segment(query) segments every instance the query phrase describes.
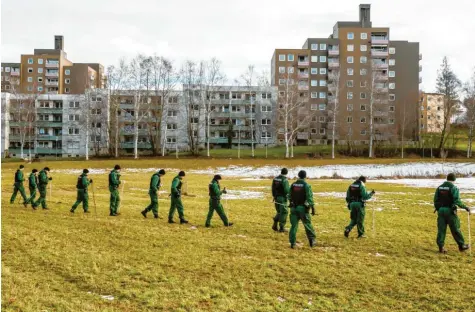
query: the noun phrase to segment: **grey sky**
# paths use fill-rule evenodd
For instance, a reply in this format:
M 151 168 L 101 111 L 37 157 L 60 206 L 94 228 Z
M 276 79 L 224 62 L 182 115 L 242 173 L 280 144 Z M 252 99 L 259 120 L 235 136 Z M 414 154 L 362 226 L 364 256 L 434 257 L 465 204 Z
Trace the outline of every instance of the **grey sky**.
M 209 0 L 196 1 L 184 0 L 165 1 L 159 0 L 83 0 L 79 1 L 57 0 L 2 0 L 1 5 L 1 57 L 3 62 L 8 61 L 18 62 L 21 53 L 31 53 L 34 48 L 52 48 L 54 34 L 65 35 L 65 48 L 69 59 L 75 62 L 98 62 L 106 65 L 115 64 L 121 56 L 132 57 L 138 52 L 168 56 L 178 65 L 187 58 L 197 60 L 217 56 L 223 63 L 223 69 L 231 81 L 245 71 L 247 64 L 254 64 L 259 70 L 270 69 L 270 61 L 274 48 L 300 48 L 308 37 L 328 37 L 336 21 L 358 20 L 358 4 L 367 2 L 355 0 L 334 0 L 325 2 L 313 0 L 241 0 L 237 1 Z M 374 26 L 391 26 L 391 40 L 419 41 L 423 56 L 422 89 L 426 91 L 434 91 L 437 70 L 444 55 L 448 56 L 454 70 L 461 80 L 467 81 L 475 64 L 474 54 L 475 4 L 472 0 L 433 1 L 409 0 L 372 2 L 371 17 Z

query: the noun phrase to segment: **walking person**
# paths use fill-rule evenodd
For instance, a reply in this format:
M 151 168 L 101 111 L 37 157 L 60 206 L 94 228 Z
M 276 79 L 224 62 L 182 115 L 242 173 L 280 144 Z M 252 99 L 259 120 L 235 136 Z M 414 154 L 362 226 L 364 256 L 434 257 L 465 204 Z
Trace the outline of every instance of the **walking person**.
M 93 182 L 92 178 L 88 180 L 87 174 L 88 176 L 89 170 L 88 169 L 84 169 L 82 173 L 78 178 L 76 187 L 77 189 L 77 199 L 76 201 L 73 205 L 70 211 L 72 214 L 79 205 L 82 201 L 84 213 L 89 213 L 88 208 L 88 186 L 93 183 Z
M 48 176 L 48 175 L 50 171 L 50 167 L 45 167 L 44 169 L 39 172 L 38 183 L 38 188 L 40 195 L 40 196 L 36 202 L 32 203 L 32 208 L 36 210 L 39 205 L 41 205 L 42 209 L 46 210 L 48 209 L 46 201 L 47 189 L 47 185 L 52 179 L 53 178 Z
M 365 204 L 375 193 L 374 189 L 371 193 L 367 193 L 365 185 L 366 181 L 366 177 L 362 176 L 350 185 L 347 191 L 346 200 L 348 208 L 350 211 L 350 221 L 349 225 L 345 228 L 344 235 L 346 238 L 356 224 L 359 238 L 366 238 L 365 233 L 364 223 L 365 215 Z
M 221 191 L 220 185 L 219 181 L 223 178 L 219 175 L 215 175 L 213 179 L 209 185 L 209 197 L 210 195 L 209 204 L 209 211 L 206 219 L 205 226 L 207 227 L 211 227 L 211 220 L 215 211 L 217 212 L 222 221 L 224 225 L 228 227 L 234 225 L 228 219 L 224 211 L 224 209 L 220 201 L 222 194 L 227 194 L 226 187 Z
M 184 216 L 184 209 L 181 198 L 181 194 L 182 180 L 185 176 L 185 171 L 180 171 L 178 175 L 173 179 L 171 186 L 171 202 L 168 219 L 168 223 L 176 223 L 173 219 L 176 209 L 178 213 L 180 221 L 180 224 L 184 224 L 188 223 Z
M 288 168 L 283 168 L 280 175 L 274 178 L 272 184 L 272 191 L 273 201 L 275 205 L 276 214 L 273 219 L 274 222 L 272 228 L 275 231 L 284 232 L 288 232 L 285 228 L 286 220 L 287 222 L 288 210 L 287 203 L 290 192 L 290 188 L 289 183 L 286 176 L 288 173 Z M 279 224 L 279 230 L 278 226 Z
M 13 204 L 16 198 L 18 191 L 21 195 L 25 206 L 28 201 L 28 199 L 25 192 L 23 184 L 24 178 L 23 172 L 24 168 L 24 165 L 20 165 L 19 168 L 15 173 L 14 178 L 13 193 L 10 199 L 10 204 Z
M 113 170 L 109 173 L 109 180 L 110 202 L 110 212 L 109 216 L 118 216 L 117 210 L 120 204 L 119 184 L 120 185 L 121 183 L 120 178 L 120 174 L 121 168 L 119 164 L 115 165 Z
M 154 218 L 159 218 L 159 212 L 158 193 L 161 186 L 161 177 L 165 174 L 165 170 L 162 169 L 152 175 L 149 189 L 149 193 L 151 201 L 150 205 L 145 208 L 141 213 L 142 214 L 144 218 L 146 218 L 149 211 L 153 211 Z
M 29 176 L 28 180 L 29 184 L 30 197 L 28 199 L 24 204 L 24 205 L 26 208 L 29 203 L 33 203 L 34 202 L 36 197 L 36 193 L 38 186 L 39 182 L 38 181 L 38 171 L 37 169 L 33 169 Z

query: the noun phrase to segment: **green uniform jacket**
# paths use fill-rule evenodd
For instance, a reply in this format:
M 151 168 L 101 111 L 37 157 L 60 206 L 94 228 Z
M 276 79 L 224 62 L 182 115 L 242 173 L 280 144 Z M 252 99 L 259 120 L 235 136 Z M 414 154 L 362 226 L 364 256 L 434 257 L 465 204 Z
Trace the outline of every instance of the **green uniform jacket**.
M 32 172 L 29 176 L 29 188 L 35 188 L 36 190 L 37 186 L 37 176 L 33 173 Z
M 452 196 L 453 200 L 453 205 L 455 206 L 455 210 L 457 206 L 464 209 L 468 209 L 468 207 L 461 201 L 458 187 L 453 184 L 452 182 L 446 181 L 440 186 L 443 187 L 450 187 L 451 189 Z M 434 196 L 434 207 L 439 200 L 438 195 L 438 189 L 437 189 Z M 447 208 L 451 208 L 453 207 L 449 207 Z
M 362 181 L 361 183 L 360 190 L 360 197 L 363 202 L 371 198 L 372 196 L 372 194 L 367 192 L 366 189 L 365 185 Z M 351 202 L 351 193 L 350 195 L 351 184 L 347 191 L 346 197 L 346 201 L 349 205 Z M 356 183 L 355 181 L 354 183 Z
M 49 179 L 45 170 L 41 170 L 39 174 L 39 187 L 42 187 L 43 185 L 45 188 L 49 181 Z
M 87 191 L 87 189 L 90 183 L 88 179 L 86 174 L 82 173 L 84 174 L 81 174 L 81 178 L 84 191 Z
M 315 205 L 314 204 L 313 193 L 310 185 L 306 181 L 302 179 L 298 179 L 294 184 L 304 184 L 305 191 L 306 195 L 306 201 L 310 207 Z
M 181 195 L 181 189 L 182 183 L 179 177 L 180 176 L 176 176 L 173 180 L 171 186 L 171 192 L 172 196 L 176 197 L 180 197 L 178 196 Z
M 159 175 L 158 172 L 154 174 L 153 174 L 151 179 L 149 192 L 152 193 L 156 193 L 159 189 L 161 185 L 161 180 Z
M 24 179 L 24 176 L 22 171 L 21 170 L 17 170 L 15 174 L 15 183 L 23 183 Z
M 219 200 L 221 199 L 221 195 L 224 193 L 220 190 L 220 186 L 219 184 L 216 180 L 212 180 L 211 184 L 210 185 L 210 191 L 209 193 L 210 199 Z
M 116 190 L 119 186 L 121 182 L 120 181 L 120 175 L 115 169 L 111 171 L 109 175 L 109 190 L 111 191 Z
M 283 196 L 284 197 L 287 199 L 289 199 L 290 195 L 290 186 L 287 177 L 283 175 L 279 175 L 276 179 L 281 179 L 282 181 L 283 189 L 284 193 Z M 274 199 L 278 196 L 282 196 L 283 195 L 278 195 L 276 190 L 274 188 L 274 182 L 272 185 L 272 195 Z

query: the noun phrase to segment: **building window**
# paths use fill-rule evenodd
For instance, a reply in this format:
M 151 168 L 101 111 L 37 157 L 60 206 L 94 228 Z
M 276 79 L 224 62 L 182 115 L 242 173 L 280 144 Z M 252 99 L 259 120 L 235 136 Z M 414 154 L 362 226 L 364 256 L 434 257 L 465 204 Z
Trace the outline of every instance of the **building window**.
M 288 69 L 288 73 L 294 73 L 294 67 L 288 67 L 287 71 Z
M 32 82 L 33 81 L 33 77 L 28 77 L 27 80 L 28 82 Z
M 366 105 L 360 105 L 360 110 L 362 111 L 366 111 Z
M 361 117 L 360 119 L 360 123 L 366 123 L 366 118 L 365 117 Z
M 69 135 L 79 135 L 79 129 L 77 128 L 68 128 L 68 131 Z
M 367 45 L 360 45 L 360 51 L 364 52 L 367 51 Z
M 261 106 L 261 112 L 272 112 L 272 106 L 268 105 L 265 105 Z
M 365 64 L 367 63 L 367 57 L 365 56 L 361 56 L 360 59 L 360 63 Z
M 366 99 L 366 93 L 362 92 L 360 94 L 360 99 Z
M 319 104 L 319 109 L 320 111 L 324 111 L 326 108 L 326 104 Z
M 69 93 L 70 92 L 70 88 L 65 88 L 65 93 Z
M 199 120 L 200 119 L 196 117 L 192 117 L 191 119 L 190 117 L 190 123 L 193 124 L 198 124 Z
M 69 104 L 69 108 L 79 108 L 79 103 L 81 102 L 77 101 L 73 102 L 74 101 L 70 101 Z
M 325 51 L 327 49 L 327 45 L 325 43 L 321 43 L 320 46 L 320 50 Z
M 33 87 L 32 86 L 28 86 L 27 89 L 27 91 L 33 91 Z
M 167 130 L 176 130 L 177 128 L 177 124 L 173 123 L 169 123 L 168 125 L 167 123 Z
M 28 73 L 33 73 L 33 68 L 28 68 Z
M 286 80 L 287 79 L 279 79 L 279 85 L 284 85 Z
M 178 113 L 177 115 L 177 111 L 173 110 L 169 110 L 168 113 L 168 117 L 177 117 Z
M 28 58 L 28 64 L 33 64 L 33 58 Z
M 327 57 L 325 56 L 320 56 L 319 59 L 320 62 L 326 62 L 327 61 Z
M 322 135 L 326 134 L 325 133 L 325 128 L 320 128 L 319 130 L 319 134 Z
M 174 137 L 167 137 L 167 143 L 176 143 L 176 138 Z
M 287 58 L 289 62 L 290 61 L 294 61 L 294 55 L 292 54 L 288 54 Z
M 37 77 L 37 81 L 40 83 L 44 82 L 43 81 L 43 77 Z
M 72 115 L 71 114 L 67 117 L 69 117 L 68 120 L 71 121 L 79 121 L 79 116 L 78 114 Z
M 1 68 L 1 72 L 5 71 L 4 70 L 3 65 Z
M 43 64 L 44 60 L 41 58 L 38 59 L 38 64 Z
M 316 92 L 311 92 L 311 98 L 318 98 L 318 93 Z
M 389 94 L 389 101 L 395 101 L 396 97 L 395 94 Z
M 311 44 L 311 50 L 318 50 L 318 44 Z
M 353 80 L 347 80 L 347 87 L 353 87 L 354 83 L 353 85 Z
M 347 68 L 347 75 L 351 76 L 351 74 L 352 76 L 354 72 L 353 68 Z
M 367 69 L 363 68 L 364 69 L 360 69 L 360 75 L 366 75 L 367 73 Z
M 38 86 L 37 89 L 39 92 L 43 91 L 43 87 L 42 86 Z
M 353 99 L 353 92 L 347 92 L 347 99 Z
M 395 77 L 395 71 L 389 71 L 388 74 L 389 77 Z
M 395 106 L 389 106 L 389 111 L 391 112 L 395 112 Z
M 367 33 L 361 33 L 360 35 L 360 39 L 365 40 L 367 39 Z
M 315 56 L 311 56 L 311 62 L 316 63 L 318 62 L 318 56 L 313 55 Z
M 353 104 L 348 104 L 347 107 L 347 111 L 353 111 Z
M 326 121 L 326 117 L 324 116 L 319 116 L 319 121 L 320 123 L 324 123 Z
M 396 49 L 394 47 L 390 47 L 389 50 L 389 54 L 395 54 L 396 53 Z
M 311 74 L 318 74 L 318 68 L 311 68 Z
M 362 135 L 366 135 L 366 130 L 361 130 L 360 133 Z
M 394 119 L 390 118 L 389 120 L 389 124 L 394 124 Z
M 318 86 L 318 80 L 311 80 L 311 86 L 316 87 L 314 86 Z
M 100 115 L 101 113 L 101 109 L 99 108 L 95 109 L 91 109 L 91 114 L 96 115 Z
M 351 45 L 347 45 L 347 51 L 351 52 L 354 51 L 354 45 L 350 44 Z
M 389 89 L 395 89 L 395 83 L 389 83 Z
M 327 85 L 326 80 L 320 80 L 320 85 L 321 87 L 325 87 Z
M 352 123 L 353 119 L 352 116 L 348 116 L 347 119 L 347 123 Z
M 70 70 L 68 69 L 65 70 L 65 75 L 70 75 Z
M 272 137 L 270 132 L 262 132 L 261 134 L 261 138 L 266 139 L 266 140 L 271 138 Z
M 319 72 L 321 75 L 326 75 L 327 73 L 327 69 L 325 68 L 321 68 L 320 67 Z
M 70 79 L 68 78 L 66 79 L 65 80 L 65 84 L 70 84 Z
M 43 73 L 43 68 L 39 67 L 41 68 L 38 68 L 38 73 Z
M 285 73 L 285 67 L 279 67 L 279 73 Z
M 262 119 L 261 121 L 261 125 L 271 125 L 271 119 Z
M 352 56 L 348 56 L 347 59 L 347 63 L 354 63 L 354 57 Z
M 347 35 L 347 39 L 352 40 L 354 39 L 354 33 L 352 32 L 348 32 Z
M 367 85 L 367 81 L 360 81 L 360 87 L 366 87 Z
M 319 92 L 319 98 L 322 99 L 326 98 L 326 92 Z
M 279 54 L 279 61 L 285 61 L 286 59 L 285 55 L 283 54 Z
M 395 59 L 389 59 L 389 66 L 395 66 Z
M 9 67 L 5 67 L 5 72 L 9 73 L 11 70 L 11 68 Z

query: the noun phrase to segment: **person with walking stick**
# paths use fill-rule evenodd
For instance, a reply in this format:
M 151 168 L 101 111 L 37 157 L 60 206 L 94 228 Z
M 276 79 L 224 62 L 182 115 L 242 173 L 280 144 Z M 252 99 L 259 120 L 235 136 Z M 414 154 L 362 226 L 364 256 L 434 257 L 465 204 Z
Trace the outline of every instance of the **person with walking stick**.
M 93 182 L 92 178 L 88 180 L 87 174 L 88 176 L 89 170 L 88 169 L 84 169 L 81 175 L 78 176 L 76 188 L 77 188 L 77 199 L 76 201 L 73 205 L 70 211 L 72 213 L 74 213 L 75 209 L 78 207 L 81 202 L 83 203 L 83 207 L 84 213 L 89 213 L 88 208 L 88 186 L 93 183 Z
M 446 181 L 436 189 L 434 196 L 434 204 L 435 210 L 433 211 L 438 213 L 437 224 L 438 229 L 437 238 L 437 243 L 440 253 L 448 253 L 444 246 L 447 227 L 448 225 L 454 239 L 458 245 L 459 251 L 463 252 L 471 247 L 466 244 L 462 233 L 460 230 L 460 220 L 457 214 L 457 207 L 464 209 L 470 214 L 470 208 L 461 201 L 458 187 L 454 185 L 456 178 L 455 173 L 449 173 L 447 177 Z
M 150 205 L 145 208 L 141 213 L 142 214 L 144 218 L 146 218 L 149 211 L 153 211 L 154 218 L 158 219 L 159 218 L 159 214 L 158 207 L 159 209 L 158 198 L 158 193 L 161 186 L 161 177 L 166 174 L 164 169 L 160 169 L 160 170 L 152 175 L 149 189 L 149 193 L 151 201 Z
M 28 202 L 28 199 L 25 193 L 24 186 L 23 188 L 24 174 L 23 176 L 24 165 L 20 165 L 18 170 L 15 172 L 14 181 L 14 190 L 12 195 L 10 199 L 10 204 L 14 204 L 17 194 L 19 191 L 23 199 L 25 207 L 26 207 L 26 203 Z
M 38 171 L 37 169 L 33 169 L 28 178 L 29 184 L 30 197 L 28 199 L 24 204 L 24 205 L 26 208 L 29 203 L 33 203 L 35 201 L 37 188 L 38 188 Z
M 109 180 L 110 202 L 110 212 L 109 216 L 118 216 L 118 215 L 117 211 L 120 204 L 119 186 L 121 182 L 120 179 L 120 172 L 121 168 L 120 165 L 115 165 L 113 170 L 109 173 Z
M 211 220 L 215 211 L 217 212 L 223 222 L 224 226 L 228 227 L 233 225 L 233 223 L 229 222 L 228 218 L 220 201 L 222 194 L 228 194 L 225 187 L 221 192 L 219 181 L 223 178 L 219 175 L 215 175 L 213 179 L 209 185 L 209 197 L 210 195 L 209 204 L 209 210 L 205 224 L 206 228 L 211 226 Z
M 349 234 L 355 225 L 357 226 L 358 238 L 366 238 L 365 233 L 364 225 L 365 213 L 365 202 L 372 197 L 375 193 L 374 189 L 371 193 L 367 193 L 365 185 L 366 181 L 366 177 L 362 176 L 350 185 L 347 191 L 346 198 L 347 206 L 350 211 L 350 217 L 351 221 L 344 231 L 344 236 L 348 238 Z
M 44 169 L 40 171 L 38 181 L 38 188 L 40 195 L 40 196 L 36 202 L 32 203 L 32 207 L 35 211 L 41 203 L 42 209 L 46 210 L 48 209 L 46 201 L 47 189 L 47 185 L 52 179 L 52 177 L 49 177 L 48 174 L 50 172 L 50 168 L 49 167 L 45 167 Z
M 276 214 L 273 219 L 274 222 L 272 228 L 275 231 L 284 232 L 288 232 L 285 228 L 286 220 L 287 222 L 288 210 L 287 203 L 290 192 L 290 188 L 289 183 L 286 176 L 288 173 L 288 168 L 283 168 L 280 175 L 274 178 L 272 184 L 272 191 L 273 201 L 275 205 Z M 278 227 L 278 223 L 279 225 L 279 230 Z

